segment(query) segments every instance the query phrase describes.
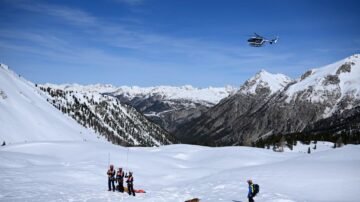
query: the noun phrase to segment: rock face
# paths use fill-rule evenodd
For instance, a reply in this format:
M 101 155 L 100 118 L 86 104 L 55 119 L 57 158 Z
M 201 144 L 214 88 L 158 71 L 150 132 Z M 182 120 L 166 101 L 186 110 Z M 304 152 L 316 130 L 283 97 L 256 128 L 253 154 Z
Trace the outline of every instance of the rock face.
M 99 93 L 100 89 L 89 88 L 85 88 L 81 86 L 68 86 L 64 85 L 60 86 L 49 84 L 39 86 L 39 88 L 48 94 L 47 100 L 64 113 L 70 116 L 80 124 L 88 128 L 92 129 L 97 133 L 102 135 L 115 144 L 134 146 L 156 146 L 174 143 L 177 141 L 166 131 L 157 125 L 151 122 L 134 108 L 130 106 L 121 103 L 117 98 Z
M 191 120 L 199 116 L 204 112 L 208 110 L 212 104 L 208 103 L 194 103 L 190 101 L 181 99 L 177 100 L 163 100 L 163 98 L 158 97 L 140 98 L 138 97 L 134 99 L 129 100 L 121 95 L 118 95 L 117 98 L 123 102 L 128 104 L 134 107 L 152 121 L 165 129 L 170 132 L 176 131 L 178 125 Z
M 218 88 L 205 88 L 201 89 L 190 86 L 173 87 L 171 86 L 160 86 L 156 87 L 143 88 L 137 87 L 120 87 L 115 91 L 109 94 L 117 97 L 121 102 L 126 103 L 134 107 L 152 121 L 156 123 L 171 133 L 177 130 L 177 127 L 183 123 L 188 122 L 198 117 L 203 113 L 216 104 L 222 99 L 234 93 L 236 89 L 232 87 Z
M 270 134 L 299 132 L 304 130 L 304 128 L 323 119 L 338 115 L 342 113 L 346 110 L 354 108 L 360 105 L 360 55 L 354 55 L 345 59 L 330 65 L 321 68 L 308 71 L 304 74 L 297 81 L 292 81 L 283 75 L 273 75 L 262 71 L 246 82 L 244 84 L 237 93 L 225 99 L 202 115 L 191 122 L 184 123 L 176 133 L 177 137 L 185 142 L 190 143 L 210 145 L 249 145 L 253 141 L 262 136 Z
M 360 131 L 360 106 L 358 106 L 351 109 L 344 110 L 344 112 L 340 113 L 335 113 L 331 116 L 327 118 L 321 119 L 318 121 L 307 125 L 303 132 L 309 134 L 322 134 L 326 133 L 335 134 L 339 134 L 343 133 L 348 134 L 351 136 L 355 135 L 355 134 L 359 135 Z M 358 144 L 360 143 L 359 141 Z

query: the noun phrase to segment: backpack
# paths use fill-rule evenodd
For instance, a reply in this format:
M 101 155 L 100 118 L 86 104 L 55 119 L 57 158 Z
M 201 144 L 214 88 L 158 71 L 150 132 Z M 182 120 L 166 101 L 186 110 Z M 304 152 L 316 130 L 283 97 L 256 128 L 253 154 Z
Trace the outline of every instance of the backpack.
M 254 184 L 254 191 L 253 196 L 257 196 L 255 195 L 259 193 L 259 189 L 260 189 L 258 184 Z

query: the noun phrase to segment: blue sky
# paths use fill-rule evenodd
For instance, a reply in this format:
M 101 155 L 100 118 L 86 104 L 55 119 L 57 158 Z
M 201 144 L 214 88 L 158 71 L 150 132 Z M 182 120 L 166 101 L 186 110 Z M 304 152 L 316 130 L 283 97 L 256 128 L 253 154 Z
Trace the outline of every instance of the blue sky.
M 157 85 L 183 85 L 188 84 L 199 87 L 233 85 L 238 86 L 263 68 L 272 73 L 283 73 L 295 79 L 308 69 L 328 64 L 356 53 L 360 53 L 360 1 L 324 1 L 315 0 L 290 1 L 200 0 L 153 0 L 53 1 L 32 1 L 0 0 L 0 61 L 8 65 L 18 73 L 37 83 L 78 83 L 82 84 L 103 83 L 119 86 L 124 85 L 152 86 Z M 268 37 L 279 36 L 279 41 L 276 45 L 257 48 L 251 47 L 245 42 L 254 32 Z

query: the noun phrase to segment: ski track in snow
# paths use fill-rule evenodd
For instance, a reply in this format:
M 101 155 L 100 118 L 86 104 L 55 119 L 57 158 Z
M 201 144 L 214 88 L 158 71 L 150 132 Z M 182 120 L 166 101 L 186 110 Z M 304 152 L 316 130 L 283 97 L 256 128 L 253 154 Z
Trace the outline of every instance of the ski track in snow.
M 175 145 L 152 148 L 143 148 L 139 147 L 129 148 L 129 160 L 126 164 L 127 148 L 112 145 L 102 142 L 62 141 L 64 142 L 37 142 L 7 145 L 0 148 L 0 201 L 154 201 L 158 202 L 181 201 L 197 197 L 204 201 L 246 201 L 247 189 L 246 179 L 251 178 L 260 185 L 260 194 L 256 197 L 256 201 L 281 202 L 306 201 L 359 201 L 357 194 L 360 184 L 360 147 L 352 145 L 337 149 L 331 149 L 329 144 L 317 143 L 318 150 L 314 150 L 312 154 L 307 154 L 299 150 L 306 151 L 308 146 L 297 146 L 295 151 L 279 153 L 264 149 L 244 147 L 233 147 L 213 148 L 185 145 Z M 145 189 L 147 194 L 139 194 L 135 197 L 116 192 L 108 192 L 106 172 L 109 152 L 111 156 L 111 161 L 117 169 L 121 164 L 125 171 L 133 170 L 135 179 L 135 189 Z

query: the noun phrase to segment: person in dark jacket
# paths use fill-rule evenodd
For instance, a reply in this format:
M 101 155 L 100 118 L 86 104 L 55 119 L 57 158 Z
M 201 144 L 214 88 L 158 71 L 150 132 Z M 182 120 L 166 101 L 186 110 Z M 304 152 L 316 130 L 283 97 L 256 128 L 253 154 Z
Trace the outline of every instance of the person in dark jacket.
M 115 170 L 113 165 L 110 165 L 110 167 L 108 171 L 107 170 L 108 182 L 108 191 L 111 191 L 111 183 L 112 185 L 112 190 L 115 191 L 115 183 L 114 185 L 115 177 L 114 179 L 115 174 Z
M 127 178 L 127 182 L 126 180 L 128 189 L 128 194 L 131 195 L 131 193 L 134 197 L 135 195 L 135 194 L 133 186 L 133 182 L 134 180 L 132 172 L 131 173 L 130 171 L 128 176 L 126 176 Z
M 248 201 L 251 202 L 255 202 L 253 198 L 254 196 L 254 185 L 251 179 L 247 180 L 247 182 L 249 186 L 248 194 L 247 198 L 248 196 Z
M 123 192 L 124 192 L 123 182 L 124 178 L 124 173 L 122 169 L 123 168 L 119 168 L 116 174 L 116 180 L 118 184 L 117 187 L 118 185 L 118 191 Z

